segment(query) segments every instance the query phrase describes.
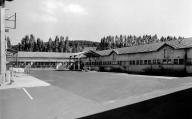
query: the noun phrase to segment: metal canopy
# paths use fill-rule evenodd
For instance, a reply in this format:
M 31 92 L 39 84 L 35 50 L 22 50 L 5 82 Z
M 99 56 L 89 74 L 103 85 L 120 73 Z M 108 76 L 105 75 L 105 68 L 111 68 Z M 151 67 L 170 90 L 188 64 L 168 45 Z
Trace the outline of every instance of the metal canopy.
M 88 57 L 99 57 L 101 55 L 91 50 L 88 51 L 83 53 L 83 55 L 84 55 Z
M 91 50 L 87 50 L 89 51 L 85 51 L 80 53 L 76 55 L 73 56 L 76 58 L 82 58 L 83 56 L 90 57 L 100 57 L 101 55 Z

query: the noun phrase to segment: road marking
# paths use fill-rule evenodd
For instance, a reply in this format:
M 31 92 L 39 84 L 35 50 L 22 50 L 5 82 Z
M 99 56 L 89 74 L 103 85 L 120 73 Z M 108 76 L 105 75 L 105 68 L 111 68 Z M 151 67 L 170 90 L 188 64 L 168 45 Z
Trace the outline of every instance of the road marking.
M 22 88 L 23 90 L 32 101 L 33 99 L 33 98 L 25 88 Z

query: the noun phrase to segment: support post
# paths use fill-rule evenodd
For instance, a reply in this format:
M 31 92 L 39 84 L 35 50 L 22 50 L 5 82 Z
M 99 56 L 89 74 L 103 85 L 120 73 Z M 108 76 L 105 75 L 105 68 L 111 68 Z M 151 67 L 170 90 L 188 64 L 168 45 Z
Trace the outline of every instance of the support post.
M 0 6 L 0 83 L 1 85 L 5 83 L 5 79 L 6 67 L 6 59 L 5 44 L 5 25 L 4 27 L 5 23 L 5 8 L 2 6 Z
M 78 70 L 80 70 L 80 61 L 78 57 Z

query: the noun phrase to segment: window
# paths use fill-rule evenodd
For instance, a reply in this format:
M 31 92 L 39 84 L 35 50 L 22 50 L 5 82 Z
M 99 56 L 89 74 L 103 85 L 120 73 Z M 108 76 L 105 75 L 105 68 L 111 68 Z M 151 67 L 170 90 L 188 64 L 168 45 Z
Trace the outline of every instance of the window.
M 161 63 L 160 59 L 157 59 L 157 64 L 161 64 Z
M 130 65 L 135 65 L 136 62 L 134 60 L 130 60 Z
M 188 59 L 187 60 L 187 64 L 190 65 L 192 64 L 192 59 L 190 58 Z
M 174 59 L 174 64 L 179 64 L 179 63 L 178 59 Z
M 135 65 L 135 61 L 134 60 L 132 61 L 133 65 Z
M 144 64 L 143 63 L 143 60 L 140 60 L 140 65 Z
M 167 64 L 167 59 L 163 59 L 163 64 Z
M 116 65 L 116 61 L 113 61 L 112 64 L 115 65 Z
M 131 61 L 130 59 L 129 64 L 132 65 L 132 60 Z
M 171 64 L 172 63 L 171 59 L 168 59 L 168 64 Z
M 151 64 L 151 60 L 148 60 L 148 64 L 150 65 Z
M 136 65 L 139 65 L 140 63 L 140 61 L 138 59 L 136 62 Z
M 153 64 L 157 64 L 157 60 L 155 58 L 153 61 Z
M 179 59 L 179 64 L 184 64 L 184 59 Z
M 147 60 L 144 60 L 144 64 L 147 65 Z

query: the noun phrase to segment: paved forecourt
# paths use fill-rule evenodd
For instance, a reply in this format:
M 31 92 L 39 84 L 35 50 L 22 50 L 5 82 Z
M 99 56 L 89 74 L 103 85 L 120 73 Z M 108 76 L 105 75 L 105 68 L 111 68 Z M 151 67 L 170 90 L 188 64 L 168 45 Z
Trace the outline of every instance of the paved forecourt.
M 21 74 L 17 73 L 19 74 L 15 74 L 14 78 L 11 79 L 12 81 L 10 84 L 4 85 L 0 87 L 0 90 L 7 89 L 15 88 L 19 88 L 34 87 L 49 86 L 50 84 L 46 82 L 36 78 L 32 76 L 20 73 Z
M 32 74 L 36 79 L 42 79 L 39 81 L 47 86 L 27 87 L 22 87 L 14 89 L 0 90 L 0 104 L 1 110 L 0 117 L 4 117 L 4 119 L 40 119 L 44 118 L 49 119 L 61 119 L 65 118 L 67 119 L 81 117 L 101 112 L 115 108 L 139 102 L 171 93 L 181 90 L 187 89 L 192 87 L 192 77 L 172 77 L 150 76 L 133 75 L 121 73 L 90 72 L 75 72 L 65 71 L 67 72 L 59 71 L 33 71 Z

